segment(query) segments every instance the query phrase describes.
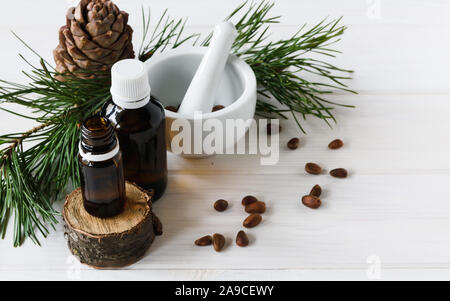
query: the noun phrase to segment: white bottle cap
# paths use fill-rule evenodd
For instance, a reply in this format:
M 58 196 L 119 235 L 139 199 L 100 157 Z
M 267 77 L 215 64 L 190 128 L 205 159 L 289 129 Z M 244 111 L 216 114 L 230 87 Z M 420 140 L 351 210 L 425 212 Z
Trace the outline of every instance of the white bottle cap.
M 117 62 L 112 66 L 111 71 L 112 86 L 110 91 L 112 96 L 113 102 L 119 106 L 128 109 L 134 109 L 139 108 L 147 104 L 150 98 L 150 88 L 147 71 L 143 62 L 136 59 L 126 59 Z

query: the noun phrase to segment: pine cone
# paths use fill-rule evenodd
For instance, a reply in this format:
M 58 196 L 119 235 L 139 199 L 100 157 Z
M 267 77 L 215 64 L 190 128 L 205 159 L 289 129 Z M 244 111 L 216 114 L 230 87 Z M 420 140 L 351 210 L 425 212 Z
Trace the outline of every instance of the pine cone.
M 59 44 L 53 52 L 57 72 L 63 74 L 69 73 L 74 75 L 79 78 L 96 78 L 95 74 L 88 71 L 109 71 L 114 63 L 120 60 L 135 57 L 132 44 L 132 28 L 127 24 L 128 20 L 128 15 L 125 11 L 120 11 L 116 5 L 110 0 L 81 0 L 77 7 L 70 8 L 66 16 L 67 20 L 67 24 L 59 29 Z

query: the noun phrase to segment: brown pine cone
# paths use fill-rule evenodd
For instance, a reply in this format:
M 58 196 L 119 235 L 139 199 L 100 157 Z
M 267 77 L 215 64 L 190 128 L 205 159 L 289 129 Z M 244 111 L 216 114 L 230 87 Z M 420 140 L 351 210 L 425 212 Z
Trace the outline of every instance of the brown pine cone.
M 67 24 L 59 29 L 59 44 L 53 53 L 56 64 L 56 71 L 61 74 L 68 73 L 72 74 L 80 78 L 96 78 L 95 74 L 88 71 L 110 71 L 111 66 L 116 62 L 120 60 L 135 57 L 132 42 L 132 28 L 127 24 L 128 20 L 128 15 L 125 11 L 120 11 L 116 5 L 110 0 L 81 0 L 77 7 L 70 8 L 66 16 L 67 20 Z

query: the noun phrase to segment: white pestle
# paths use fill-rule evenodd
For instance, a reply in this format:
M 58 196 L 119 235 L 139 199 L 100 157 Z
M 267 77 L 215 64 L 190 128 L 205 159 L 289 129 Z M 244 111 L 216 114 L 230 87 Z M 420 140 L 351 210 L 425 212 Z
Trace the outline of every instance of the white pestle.
M 178 113 L 190 115 L 194 115 L 194 112 L 199 111 L 206 113 L 211 112 L 213 107 L 217 89 L 223 74 L 227 60 L 229 56 L 233 43 L 237 36 L 237 31 L 234 25 L 229 21 L 225 21 L 215 26 L 212 38 L 209 47 L 200 64 L 193 78 L 181 104 L 179 108 Z

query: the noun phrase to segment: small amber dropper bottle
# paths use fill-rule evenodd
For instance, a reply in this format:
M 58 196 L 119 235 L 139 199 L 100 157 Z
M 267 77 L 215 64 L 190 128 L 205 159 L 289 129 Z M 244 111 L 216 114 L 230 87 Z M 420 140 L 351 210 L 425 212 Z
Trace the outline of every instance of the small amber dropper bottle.
M 121 212 L 125 203 L 125 185 L 122 158 L 118 140 L 110 123 L 107 119 L 99 116 L 95 116 L 86 120 L 81 127 L 81 140 L 79 146 L 79 163 L 81 182 L 81 188 L 84 207 L 87 212 L 96 217 L 104 218 L 114 216 Z

